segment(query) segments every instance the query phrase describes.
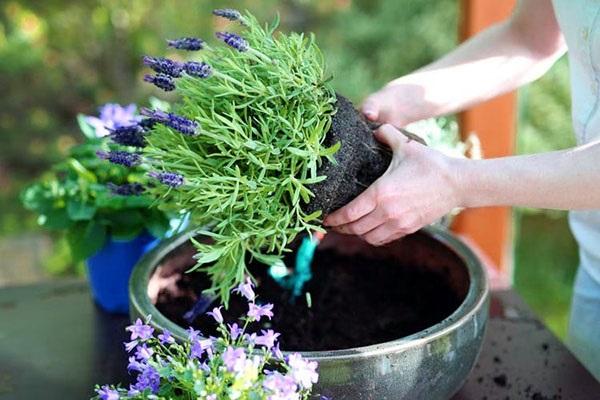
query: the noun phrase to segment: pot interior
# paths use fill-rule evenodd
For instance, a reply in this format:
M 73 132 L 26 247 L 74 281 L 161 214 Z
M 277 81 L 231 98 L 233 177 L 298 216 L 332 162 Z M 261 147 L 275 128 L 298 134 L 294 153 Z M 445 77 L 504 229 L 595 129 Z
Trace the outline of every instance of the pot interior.
M 275 316 L 251 327 L 250 330 L 273 329 L 281 334 L 280 340 L 281 348 L 287 351 L 312 351 L 345 349 L 392 341 L 426 329 L 450 316 L 466 298 L 470 283 L 468 271 L 464 262 L 456 253 L 427 233 L 419 232 L 384 247 L 372 247 L 356 237 L 328 234 L 315 253 L 312 266 L 313 278 L 305 285 L 303 295 L 294 299 L 289 292 L 281 288 L 268 273 L 268 267 L 258 262 L 249 262 L 249 269 L 258 283 L 257 291 L 259 303 L 273 303 Z M 190 324 L 183 315 L 192 309 L 202 291 L 209 286 L 209 280 L 203 272 L 184 273 L 195 264 L 193 258 L 196 249 L 188 242 L 165 256 L 151 275 L 148 292 L 151 301 L 165 317 L 185 328 L 191 326 L 207 335 L 216 335 L 215 324 L 208 315 L 200 315 Z M 247 305 L 243 298 L 232 294 L 228 309 L 223 312 L 225 319 L 231 323 L 247 311 Z M 294 267 L 294 251 L 284 259 L 289 269 Z

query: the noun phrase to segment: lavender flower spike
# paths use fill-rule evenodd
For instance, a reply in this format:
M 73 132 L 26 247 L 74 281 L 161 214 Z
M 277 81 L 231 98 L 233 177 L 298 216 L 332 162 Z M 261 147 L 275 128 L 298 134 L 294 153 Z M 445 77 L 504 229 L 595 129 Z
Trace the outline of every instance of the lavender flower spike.
M 155 121 L 165 125 L 174 129 L 185 135 L 192 136 L 196 134 L 198 124 L 195 122 L 184 117 L 179 116 L 175 114 L 165 112 L 160 110 L 156 110 L 142 109 L 142 114 L 149 117 Z
M 171 40 L 167 40 L 168 46 L 178 49 L 182 50 L 195 51 L 200 50 L 204 48 L 205 42 L 199 38 L 189 37 L 178 38 L 180 39 Z
M 113 195 L 132 196 L 137 196 L 141 195 L 144 191 L 143 185 L 139 183 L 129 183 L 118 185 L 110 182 L 106 185 Z
M 234 9 L 228 8 L 224 8 L 226 9 L 216 9 L 212 11 L 213 15 L 217 16 L 233 21 L 241 20 L 242 16 L 240 12 Z
M 234 33 L 226 32 L 216 32 L 215 35 L 216 37 L 224 42 L 228 45 L 241 52 L 246 52 L 249 48 L 249 44 L 245 39 L 238 35 Z
M 175 88 L 175 84 L 173 79 L 171 76 L 164 74 L 160 73 L 153 76 L 148 74 L 144 76 L 144 81 L 154 84 L 157 87 L 165 91 L 173 91 Z
M 167 75 L 175 78 L 181 76 L 182 68 L 182 64 L 178 62 L 165 58 L 158 57 L 144 56 L 143 61 L 144 65 L 148 66 L 153 70 L 158 73 Z
M 136 124 L 135 125 L 123 126 L 118 127 L 110 131 L 109 137 L 111 138 L 113 142 L 126 146 L 139 147 L 145 147 L 146 144 L 144 136 L 144 129 L 140 125 Z
M 128 167 L 132 167 L 140 164 L 141 160 L 140 155 L 136 153 L 132 153 L 125 151 L 111 151 L 107 152 L 99 151 L 96 153 L 99 158 L 107 160 L 112 163 L 122 165 Z
M 184 64 L 183 67 L 186 73 L 192 76 L 200 78 L 205 78 L 209 77 L 212 73 L 212 67 L 208 64 L 204 62 L 197 62 L 191 61 Z
M 184 177 L 179 174 L 171 172 L 162 172 L 152 171 L 147 174 L 151 177 L 156 179 L 163 184 L 164 184 L 173 188 L 178 188 L 184 184 Z

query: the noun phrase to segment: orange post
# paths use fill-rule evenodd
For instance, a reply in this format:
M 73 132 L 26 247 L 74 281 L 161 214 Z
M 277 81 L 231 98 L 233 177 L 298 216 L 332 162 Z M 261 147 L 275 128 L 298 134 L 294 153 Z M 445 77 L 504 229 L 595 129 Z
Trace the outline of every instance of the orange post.
M 466 210 L 457 217 L 453 227 L 456 232 L 467 237 L 468 240 L 474 243 L 488 260 L 492 267 L 497 270 L 501 284 L 509 284 L 512 279 L 512 220 L 511 209 L 507 207 L 492 207 Z M 516 93 L 509 93 L 472 108 L 459 115 L 459 122 L 463 137 L 472 132 L 476 133 L 481 141 L 483 156 L 487 158 L 506 156 L 514 152 L 516 120 Z M 492 1 L 488 0 L 461 0 L 460 40 L 465 40 L 487 27 L 508 17 L 515 5 L 515 0 Z

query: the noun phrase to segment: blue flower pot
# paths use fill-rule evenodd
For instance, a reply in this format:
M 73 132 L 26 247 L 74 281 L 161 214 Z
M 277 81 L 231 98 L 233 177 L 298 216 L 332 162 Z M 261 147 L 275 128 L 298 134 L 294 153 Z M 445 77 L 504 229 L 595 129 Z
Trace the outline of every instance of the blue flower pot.
M 104 247 L 95 254 L 87 259 L 88 277 L 93 297 L 98 305 L 107 312 L 128 314 L 128 282 L 133 268 L 142 255 L 154 248 L 160 241 L 146 232 L 129 241 L 120 241 L 108 239 Z

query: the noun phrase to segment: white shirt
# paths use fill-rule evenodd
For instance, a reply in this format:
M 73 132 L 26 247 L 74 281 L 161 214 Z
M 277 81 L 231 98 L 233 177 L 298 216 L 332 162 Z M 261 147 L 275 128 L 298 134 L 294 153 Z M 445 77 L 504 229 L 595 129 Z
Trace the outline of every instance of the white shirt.
M 575 134 L 579 145 L 600 139 L 600 0 L 553 0 L 555 14 L 568 46 L 568 52 L 572 98 L 572 117 Z M 581 265 L 596 281 L 600 283 L 600 210 L 570 212 L 570 224 L 574 235 L 580 246 Z

